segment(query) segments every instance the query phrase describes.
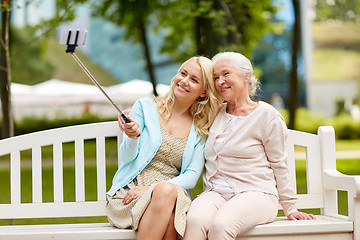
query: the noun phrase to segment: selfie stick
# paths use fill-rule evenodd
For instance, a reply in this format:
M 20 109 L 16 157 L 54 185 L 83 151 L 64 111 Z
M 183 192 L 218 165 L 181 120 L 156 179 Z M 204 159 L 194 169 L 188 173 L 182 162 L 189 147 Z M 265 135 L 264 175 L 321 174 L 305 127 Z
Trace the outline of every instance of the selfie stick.
M 67 43 L 66 43 L 68 47 L 67 48 L 66 53 L 70 53 L 75 60 L 77 62 L 87 75 L 92 81 L 100 90 L 102 92 L 112 105 L 118 112 L 122 118 L 126 123 L 130 123 L 131 122 L 123 113 L 113 101 L 107 94 L 101 86 L 96 80 L 86 67 L 85 67 L 79 59 L 75 54 L 74 52 L 77 45 L 79 31 L 76 31 L 75 41 L 74 44 L 70 44 L 71 33 L 73 33 L 70 30 L 67 39 Z

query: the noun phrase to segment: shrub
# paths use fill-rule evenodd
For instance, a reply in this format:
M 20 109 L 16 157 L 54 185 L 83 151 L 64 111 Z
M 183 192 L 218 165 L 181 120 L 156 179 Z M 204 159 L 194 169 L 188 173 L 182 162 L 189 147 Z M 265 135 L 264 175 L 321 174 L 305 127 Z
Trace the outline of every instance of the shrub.
M 335 130 L 336 138 L 339 139 L 360 139 L 360 122 L 356 122 L 350 115 L 346 113 L 342 113 L 337 116 L 332 118 L 328 118 L 321 114 L 313 113 L 309 112 L 306 108 L 298 108 L 296 114 L 296 119 L 295 124 L 296 130 L 317 134 L 318 127 L 323 126 L 333 126 Z M 288 112 L 285 110 L 281 112 L 287 123 L 288 121 Z
M 337 139 L 359 139 L 360 137 L 360 122 L 355 122 L 352 117 L 349 114 L 343 113 L 333 118 L 332 125 L 334 127 Z

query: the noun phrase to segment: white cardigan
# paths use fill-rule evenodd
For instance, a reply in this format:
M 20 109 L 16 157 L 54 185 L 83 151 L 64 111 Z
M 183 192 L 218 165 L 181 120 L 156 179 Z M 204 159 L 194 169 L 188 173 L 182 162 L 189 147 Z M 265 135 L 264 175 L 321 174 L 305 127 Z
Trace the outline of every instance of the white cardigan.
M 205 171 L 203 177 L 206 191 L 212 188 L 209 179 L 218 172 L 224 177 L 236 194 L 246 191 L 258 191 L 263 192 L 277 196 L 285 214 L 288 215 L 297 210 L 295 207 L 296 198 L 288 177 L 288 169 L 285 162 L 287 155 L 285 145 L 287 134 L 287 128 L 284 120 L 280 113 L 273 107 L 270 104 L 260 101 L 255 110 L 245 117 L 240 117 L 235 119 L 236 123 L 232 124 L 232 128 L 223 135 L 221 141 L 217 143 L 216 138 L 223 133 L 231 118 L 226 112 L 226 105 L 223 106 L 210 129 L 210 133 L 206 143 L 205 152 Z

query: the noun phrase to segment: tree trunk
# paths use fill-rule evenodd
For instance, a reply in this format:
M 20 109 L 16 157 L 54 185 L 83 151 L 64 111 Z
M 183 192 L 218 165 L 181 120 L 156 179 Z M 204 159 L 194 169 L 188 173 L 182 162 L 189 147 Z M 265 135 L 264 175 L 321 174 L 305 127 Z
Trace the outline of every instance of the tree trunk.
M 143 42 L 144 51 L 146 59 L 149 76 L 153 87 L 153 92 L 155 96 L 159 96 L 158 95 L 156 88 L 156 78 L 155 80 L 153 65 L 151 59 L 149 47 L 147 38 L 146 33 L 146 28 L 145 24 L 143 20 L 140 15 L 139 24 L 139 26 L 141 38 L 142 44 Z
M 293 31 L 292 58 L 292 66 L 289 92 L 288 99 L 289 120 L 288 124 L 288 128 L 295 129 L 296 112 L 298 101 L 298 74 L 297 70 L 298 66 L 297 62 L 298 60 L 298 55 L 300 47 L 300 10 L 300 0 L 293 0 L 294 14 L 295 18 Z
M 218 39 L 217 35 L 213 30 L 212 24 L 212 20 L 210 19 L 205 15 L 206 16 L 196 16 L 195 21 L 195 33 L 196 53 L 197 55 L 210 57 L 214 56 L 217 52 L 217 45 L 220 43 L 217 43 Z M 214 4 L 216 8 L 216 1 L 214 1 Z M 197 1 L 197 4 L 199 4 L 199 1 Z
M 10 11 L 10 7 L 8 10 L 4 9 L 2 13 L 1 36 L 1 42 L 2 44 L 0 48 L 0 68 L 1 66 L 0 73 L 0 89 L 2 112 L 3 119 L 2 124 L 2 134 L 1 138 L 5 138 L 10 137 L 14 135 L 14 131 L 12 115 L 11 106 L 11 93 L 10 89 L 11 85 L 11 70 L 9 40 L 9 27 Z M 11 6 L 11 1 L 8 1 L 9 6 Z

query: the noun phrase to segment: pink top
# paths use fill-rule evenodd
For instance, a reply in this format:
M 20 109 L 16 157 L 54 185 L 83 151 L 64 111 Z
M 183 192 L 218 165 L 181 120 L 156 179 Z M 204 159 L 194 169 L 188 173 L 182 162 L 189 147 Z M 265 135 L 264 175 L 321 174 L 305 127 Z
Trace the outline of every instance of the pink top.
M 285 161 L 287 155 L 285 145 L 287 134 L 287 128 L 284 120 L 280 113 L 273 107 L 270 104 L 260 101 L 255 110 L 245 117 L 240 117 L 232 116 L 226 113 L 226 105 L 223 106 L 210 129 L 210 133 L 205 146 L 205 172 L 203 176 L 206 191 L 212 188 L 212 181 L 220 178 L 225 180 L 230 186 L 235 194 L 247 191 L 259 191 L 277 196 L 286 216 L 298 210 L 295 207 L 296 198 L 293 190 L 290 185 L 288 170 Z

